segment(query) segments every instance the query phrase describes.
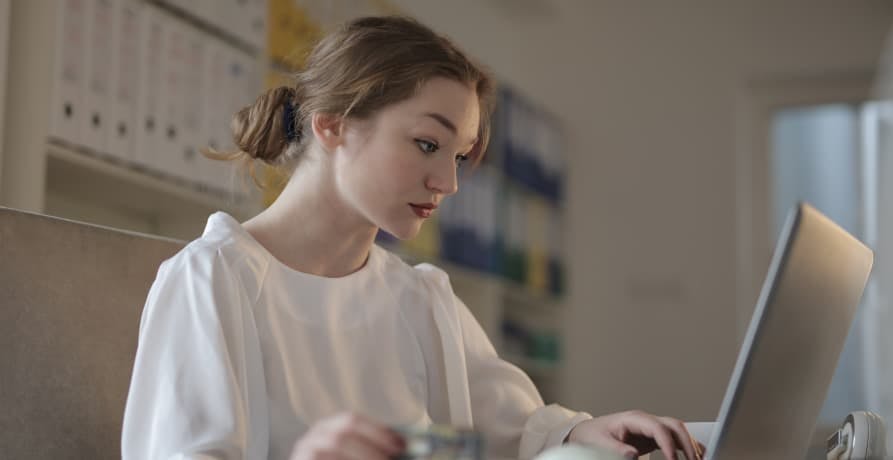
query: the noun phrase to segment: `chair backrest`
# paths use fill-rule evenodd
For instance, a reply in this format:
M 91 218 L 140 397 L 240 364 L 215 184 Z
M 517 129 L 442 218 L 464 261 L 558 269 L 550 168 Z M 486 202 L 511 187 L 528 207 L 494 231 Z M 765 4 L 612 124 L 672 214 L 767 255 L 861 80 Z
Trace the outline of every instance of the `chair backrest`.
M 164 239 L 4 208 L 0 208 L 0 458 L 120 458 L 120 437 L 123 414 L 137 343 L 140 316 L 145 299 L 160 264 L 183 247 L 183 242 Z

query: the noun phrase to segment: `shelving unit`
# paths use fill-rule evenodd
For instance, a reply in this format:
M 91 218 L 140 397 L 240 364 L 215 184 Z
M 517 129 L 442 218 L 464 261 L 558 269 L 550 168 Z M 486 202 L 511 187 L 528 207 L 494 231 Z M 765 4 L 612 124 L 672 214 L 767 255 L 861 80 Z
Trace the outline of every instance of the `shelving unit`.
M 185 179 L 135 161 L 133 152 L 98 150 L 83 143 L 60 138 L 53 128 L 52 112 L 56 107 L 53 77 L 57 73 L 56 50 L 64 28 L 60 22 L 65 0 L 50 0 L 37 2 L 16 2 L 11 11 L 9 32 L 10 40 L 8 87 L 13 88 L 6 101 L 6 111 L 5 137 L 0 138 L 0 205 L 181 239 L 192 239 L 199 235 L 209 214 L 220 209 L 244 220 L 262 209 L 259 195 L 238 170 L 201 157 L 194 153 L 194 180 Z M 250 71 L 260 75 L 265 63 L 259 47 L 176 6 L 175 2 L 154 0 L 134 0 L 129 3 L 140 8 L 157 8 L 186 30 L 241 52 L 253 60 Z M 214 170 L 219 182 L 199 181 L 209 170 Z M 257 77 L 257 87 L 250 91 L 252 98 L 263 89 Z M 228 127 L 224 117 L 218 114 L 217 119 L 224 128 Z M 93 0 L 81 2 L 88 11 Z M 122 3 L 126 0 L 102 0 Z

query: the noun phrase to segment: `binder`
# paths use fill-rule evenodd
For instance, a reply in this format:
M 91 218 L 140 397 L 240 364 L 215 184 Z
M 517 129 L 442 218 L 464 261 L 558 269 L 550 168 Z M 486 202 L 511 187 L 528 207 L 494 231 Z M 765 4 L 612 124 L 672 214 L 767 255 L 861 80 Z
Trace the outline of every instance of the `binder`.
M 53 71 L 53 84 L 51 104 L 50 136 L 70 143 L 81 144 L 81 127 L 84 116 L 83 98 L 86 75 L 86 50 L 87 36 L 86 32 L 87 4 L 85 0 L 56 0 L 58 4 L 57 24 Z
M 185 37 L 186 43 L 184 65 L 184 86 L 183 113 L 180 148 L 176 153 L 177 161 L 180 165 L 183 176 L 191 183 L 202 183 L 198 169 L 201 160 L 199 150 L 203 141 L 204 94 L 202 90 L 205 83 L 205 64 L 208 39 L 200 30 L 187 30 Z
M 158 118 L 161 129 L 158 137 L 157 152 L 153 162 L 159 170 L 173 177 L 187 178 L 181 162 L 183 143 L 184 106 L 187 62 L 186 63 L 187 33 L 186 25 L 170 15 L 163 15 L 162 23 L 162 51 L 160 60 L 161 76 L 159 95 L 159 109 Z
M 116 0 L 113 24 L 113 48 L 110 55 L 111 63 L 110 92 L 108 100 L 108 109 L 107 150 L 110 154 L 129 161 L 135 157 L 135 132 L 137 128 L 137 100 L 142 74 L 140 64 L 140 3 L 133 0 Z
M 160 146 L 160 135 L 162 127 L 159 117 L 161 108 L 160 99 L 161 94 L 164 27 L 164 19 L 163 12 L 153 5 L 145 4 L 140 11 L 140 45 L 139 58 L 140 76 L 137 103 L 134 155 L 133 159 L 135 164 L 141 167 L 156 171 L 160 170 L 157 159 Z
M 221 42 L 208 36 L 205 45 L 205 60 L 203 68 L 202 120 L 202 146 L 224 152 L 232 150 L 229 132 L 229 122 L 230 116 L 226 102 L 228 53 L 225 45 Z M 203 185 L 212 190 L 219 191 L 224 189 L 225 163 L 203 157 L 197 159 L 197 176 Z
M 532 289 L 539 292 L 545 292 L 548 288 L 548 276 L 549 272 L 547 232 L 548 207 L 543 199 L 538 196 L 531 196 L 526 201 L 525 209 L 527 234 L 526 239 L 526 251 L 527 269 L 525 283 Z
M 508 279 L 522 283 L 527 280 L 527 254 L 526 249 L 528 237 L 526 231 L 525 196 L 515 187 L 507 189 L 505 197 L 506 224 L 505 231 L 505 245 L 502 263 L 503 275 Z
M 550 293 L 557 295 L 563 294 L 565 284 L 564 277 L 564 231 L 561 212 L 559 208 L 551 207 L 549 210 L 550 216 L 548 224 L 549 252 L 549 271 L 548 269 L 549 289 Z
M 478 222 L 479 228 L 478 232 L 480 236 L 482 247 L 480 255 L 480 269 L 494 273 L 498 269 L 499 241 L 498 242 L 499 220 L 498 195 L 500 187 L 499 176 L 492 170 L 488 168 L 480 170 L 479 175 L 481 186 L 479 203 L 481 215 Z
M 112 72 L 113 38 L 115 18 L 115 3 L 111 0 L 86 0 L 86 81 L 83 104 L 85 116 L 81 118 L 81 137 L 84 145 L 96 152 L 106 152 L 109 121 L 110 94 L 111 90 L 110 79 Z

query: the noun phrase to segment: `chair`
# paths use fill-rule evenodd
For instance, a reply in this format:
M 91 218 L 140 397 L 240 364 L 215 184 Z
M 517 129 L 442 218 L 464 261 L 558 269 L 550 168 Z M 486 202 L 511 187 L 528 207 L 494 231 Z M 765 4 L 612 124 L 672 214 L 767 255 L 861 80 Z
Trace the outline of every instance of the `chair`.
M 122 419 L 137 343 L 140 316 L 145 299 L 160 263 L 182 249 L 183 242 L 112 229 L 0 207 L 0 457 L 41 459 L 78 458 L 104 459 L 119 458 Z

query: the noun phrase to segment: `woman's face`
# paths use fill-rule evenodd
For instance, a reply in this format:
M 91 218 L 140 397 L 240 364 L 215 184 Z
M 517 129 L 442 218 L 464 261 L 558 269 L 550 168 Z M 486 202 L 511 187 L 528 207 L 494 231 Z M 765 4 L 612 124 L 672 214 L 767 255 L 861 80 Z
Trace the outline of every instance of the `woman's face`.
M 382 109 L 369 119 L 360 121 L 350 119 L 343 125 L 342 142 L 337 148 L 335 159 L 336 182 L 343 199 L 374 225 L 401 239 L 412 238 L 446 196 L 458 192 L 457 170 L 477 141 L 480 118 L 479 102 L 475 91 L 467 85 L 446 78 L 434 78 L 423 85 L 414 97 Z

